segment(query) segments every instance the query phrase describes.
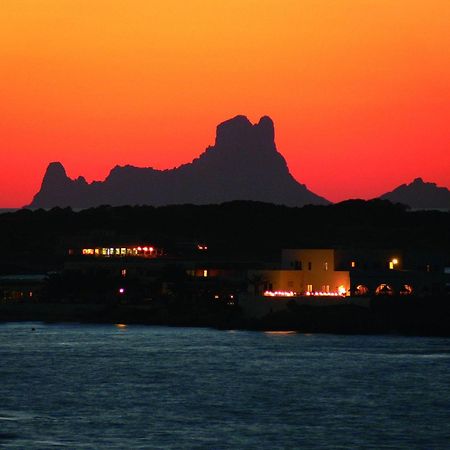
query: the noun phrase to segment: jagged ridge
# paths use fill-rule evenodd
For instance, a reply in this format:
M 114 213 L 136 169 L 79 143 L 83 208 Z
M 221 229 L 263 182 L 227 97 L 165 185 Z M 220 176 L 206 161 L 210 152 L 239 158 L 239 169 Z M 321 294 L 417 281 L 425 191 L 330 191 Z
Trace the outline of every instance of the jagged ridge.
M 237 116 L 218 125 L 214 146 L 208 148 L 196 159 L 175 169 L 161 171 L 150 168 L 139 168 L 131 166 L 115 166 L 104 181 L 88 184 L 83 177 L 73 180 L 68 177 L 62 163 L 54 162 L 48 166 L 40 191 L 34 196 L 30 208 L 50 208 L 54 206 L 84 208 L 107 204 L 114 206 L 144 204 L 157 206 L 161 205 L 190 203 L 197 204 L 219 203 L 235 200 L 254 200 L 294 206 L 302 206 L 306 204 L 328 204 L 327 200 L 313 193 L 293 178 L 283 157 L 277 150 L 274 140 L 274 126 L 272 120 L 266 116 L 262 117 L 258 123 L 253 125 L 245 116 Z
M 381 195 L 380 198 L 389 200 L 395 203 L 402 203 L 409 206 L 414 209 L 450 209 L 450 191 L 446 188 L 437 186 L 436 183 L 428 182 L 424 182 L 422 178 L 417 178 L 409 184 L 403 184 L 392 191 Z

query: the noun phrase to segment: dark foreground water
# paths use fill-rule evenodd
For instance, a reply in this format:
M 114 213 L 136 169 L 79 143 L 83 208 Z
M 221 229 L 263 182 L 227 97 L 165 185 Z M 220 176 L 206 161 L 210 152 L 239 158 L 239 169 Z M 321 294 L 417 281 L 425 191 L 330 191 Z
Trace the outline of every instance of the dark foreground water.
M 279 449 L 450 449 L 450 339 L 385 336 L 348 336 L 231 332 L 202 329 L 132 326 L 121 328 L 111 325 L 47 325 L 39 323 L 0 324 L 0 448 L 35 449 L 59 448 L 80 449 Z

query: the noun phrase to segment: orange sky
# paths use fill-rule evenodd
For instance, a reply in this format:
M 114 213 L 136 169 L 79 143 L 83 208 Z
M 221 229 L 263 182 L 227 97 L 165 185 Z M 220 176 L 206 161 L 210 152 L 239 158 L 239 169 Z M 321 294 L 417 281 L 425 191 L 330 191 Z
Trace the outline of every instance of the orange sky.
M 286 159 L 293 175 L 316 193 L 334 201 L 352 197 L 371 198 L 417 177 L 450 187 L 450 1 L 446 0 L 203 0 L 1 0 L 0 5 L 0 207 L 13 207 L 29 203 L 39 186 L 48 162 L 61 160 L 70 176 L 84 175 L 88 180 L 103 179 L 115 164 L 170 168 L 192 160 L 213 142 L 217 123 L 242 113 L 254 121 L 267 114 L 275 121 L 277 147 Z

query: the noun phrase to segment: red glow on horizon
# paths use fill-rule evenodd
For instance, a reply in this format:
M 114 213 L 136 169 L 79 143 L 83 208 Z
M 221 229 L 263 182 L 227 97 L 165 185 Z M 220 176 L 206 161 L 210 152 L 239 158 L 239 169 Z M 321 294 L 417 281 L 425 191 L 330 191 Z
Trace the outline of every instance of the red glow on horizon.
M 1 174 L 0 207 L 16 207 L 28 204 L 39 189 L 48 162 L 61 161 L 72 179 L 84 175 L 88 181 L 103 180 L 116 164 L 167 169 L 192 161 L 214 142 L 215 125 L 238 114 L 246 114 L 253 123 L 266 114 L 275 121 L 277 149 L 283 154 L 294 177 L 314 192 L 333 201 L 375 197 L 417 177 L 450 188 L 450 85 L 450 32 L 450 3 L 446 0 L 381 0 L 376 2 L 312 0 L 261 0 L 256 9 L 253 0 L 232 0 L 216 2 L 169 0 L 163 4 L 141 0 L 80 0 L 72 3 L 55 0 L 4 0 L 0 6 L 0 134 L 1 138 L 0 166 Z

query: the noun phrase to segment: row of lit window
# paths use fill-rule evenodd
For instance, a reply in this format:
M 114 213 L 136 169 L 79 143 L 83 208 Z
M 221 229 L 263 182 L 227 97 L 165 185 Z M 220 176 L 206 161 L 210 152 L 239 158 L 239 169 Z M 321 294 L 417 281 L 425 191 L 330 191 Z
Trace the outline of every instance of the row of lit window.
M 208 269 L 194 269 L 192 270 L 187 270 L 187 275 L 193 277 L 199 277 L 206 278 L 209 276 L 209 272 Z
M 392 258 L 388 263 L 388 265 L 389 269 L 393 270 L 399 263 L 399 262 L 398 258 Z M 351 261 L 350 265 L 352 269 L 353 268 L 356 268 L 356 261 Z
M 89 256 L 101 256 L 105 257 L 118 256 L 155 256 L 156 252 L 155 248 L 151 246 L 138 246 L 134 247 L 115 247 L 107 248 L 103 247 L 99 248 L 86 248 L 82 249 L 82 254 Z
M 302 294 L 308 296 L 346 296 L 347 292 L 344 286 L 340 286 L 336 292 L 329 292 L 329 285 L 327 290 L 317 291 L 313 291 L 312 285 L 307 285 L 307 291 Z M 300 295 L 296 292 L 291 290 L 289 291 L 275 290 L 277 291 L 265 290 L 262 296 L 269 297 L 294 297 Z
M 375 290 L 375 295 L 394 295 L 394 288 L 388 284 L 380 284 Z M 397 292 L 401 295 L 411 295 L 413 292 L 413 288 L 410 284 L 406 284 Z M 369 289 L 363 285 L 359 285 L 356 289 L 356 295 L 363 295 L 368 293 Z
M 336 291 L 330 293 L 329 286 L 322 286 L 322 291 L 314 291 L 312 285 L 308 283 L 307 290 L 302 294 L 308 296 L 346 296 L 348 293 L 344 286 L 340 285 Z M 269 290 L 265 290 L 262 296 L 269 297 L 293 297 L 298 296 L 297 292 L 291 290 L 287 291 L 278 290 L 274 291 Z M 394 290 L 389 284 L 380 284 L 375 290 L 375 295 L 394 295 Z M 369 294 L 369 290 L 367 286 L 362 285 L 358 285 L 355 290 L 354 295 L 361 296 Z M 401 295 L 410 295 L 413 293 L 413 289 L 411 285 L 406 284 L 397 292 Z
M 302 261 L 296 260 L 291 262 L 290 266 L 297 270 L 303 270 L 303 266 Z M 399 264 L 399 260 L 396 258 L 394 258 L 388 262 L 388 265 L 389 269 L 393 269 Z M 329 266 L 328 262 L 324 262 L 323 265 L 323 270 L 328 271 L 329 267 Z M 351 268 L 356 268 L 356 261 L 352 260 L 350 263 Z M 308 261 L 307 266 L 307 270 L 311 271 L 312 269 L 312 263 Z

